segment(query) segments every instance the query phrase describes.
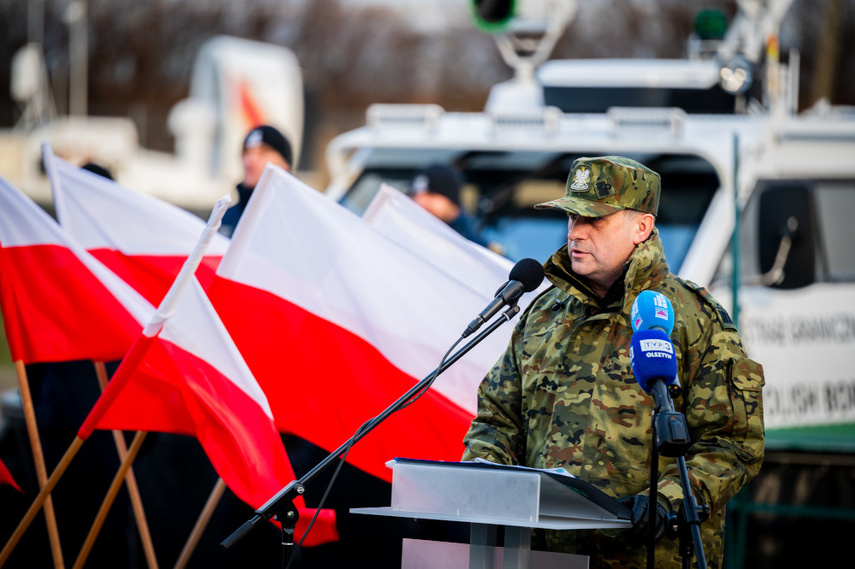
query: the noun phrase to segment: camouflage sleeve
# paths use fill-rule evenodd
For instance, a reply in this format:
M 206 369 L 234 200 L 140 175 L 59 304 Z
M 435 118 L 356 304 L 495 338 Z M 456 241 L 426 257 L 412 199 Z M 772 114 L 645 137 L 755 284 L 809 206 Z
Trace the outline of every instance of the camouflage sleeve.
M 525 433 L 521 419 L 522 390 L 516 350 L 521 346 L 522 331 L 524 324 L 522 320 L 517 325 L 510 343 L 503 356 L 480 384 L 478 392 L 478 410 L 464 439 L 465 450 L 461 460 L 468 461 L 478 457 L 502 464 L 520 465 L 525 463 Z
M 678 402 L 687 419 L 693 443 L 685 457 L 691 485 L 699 502 L 710 506 L 713 513 L 720 512 L 725 504 L 759 471 L 764 456 L 764 428 L 761 390 L 764 384 L 763 368 L 756 362 L 747 358 L 735 327 L 728 322 L 717 320 L 684 355 L 680 375 L 687 391 Z M 658 492 L 672 503 L 683 495 L 676 463 L 673 459 L 663 460 Z

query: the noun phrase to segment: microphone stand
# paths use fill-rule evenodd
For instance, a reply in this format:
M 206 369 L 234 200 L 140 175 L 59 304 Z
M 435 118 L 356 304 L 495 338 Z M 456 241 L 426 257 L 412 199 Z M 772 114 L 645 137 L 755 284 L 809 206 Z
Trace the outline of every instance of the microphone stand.
M 668 386 L 662 380 L 653 382 L 652 391 L 655 407 L 652 419 L 653 436 L 649 507 L 648 534 L 647 546 L 648 550 L 647 565 L 648 569 L 655 568 L 656 520 L 657 513 L 655 490 L 658 480 L 658 461 L 659 455 L 676 458 L 682 490 L 684 497 L 679 516 L 680 553 L 685 569 L 690 568 L 692 556 L 696 553 L 699 569 L 708 569 L 701 538 L 699 509 L 706 521 L 709 511 L 707 506 L 698 507 L 691 488 L 684 456 L 691 444 L 686 419 L 683 414 L 674 411 Z M 674 520 L 669 513 L 668 520 L 669 526 Z M 686 538 L 686 524 L 689 529 L 689 539 Z
M 263 521 L 274 517 L 281 523 L 283 552 L 282 567 L 286 567 L 290 561 L 293 536 L 299 514 L 293 502 L 297 496 L 304 494 L 306 485 L 333 462 L 340 457 L 354 444 L 360 440 L 395 412 L 406 406 L 414 396 L 428 389 L 437 376 L 457 361 L 497 328 L 518 313 L 520 309 L 515 302 L 500 317 L 494 320 L 481 332 L 450 357 L 436 369 L 414 386 L 382 412 L 359 428 L 354 435 L 298 480 L 292 481 L 271 498 L 260 508 L 256 510 L 255 515 L 221 543 L 221 547 L 228 550 Z

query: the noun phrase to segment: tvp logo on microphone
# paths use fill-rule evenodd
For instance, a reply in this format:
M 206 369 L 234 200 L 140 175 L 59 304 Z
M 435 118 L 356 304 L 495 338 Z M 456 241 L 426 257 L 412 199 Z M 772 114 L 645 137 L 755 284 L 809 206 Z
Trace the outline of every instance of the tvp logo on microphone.
M 639 340 L 639 346 L 642 357 L 653 358 L 666 358 L 673 357 L 674 351 L 672 343 L 668 340 L 656 339 Z

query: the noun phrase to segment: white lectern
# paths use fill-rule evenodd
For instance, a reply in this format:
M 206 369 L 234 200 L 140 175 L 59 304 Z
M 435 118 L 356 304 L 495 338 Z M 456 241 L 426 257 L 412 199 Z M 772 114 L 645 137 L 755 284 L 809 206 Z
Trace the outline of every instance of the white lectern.
M 406 569 L 420 568 L 418 559 L 428 556 L 430 566 L 437 567 L 437 556 L 444 556 L 443 567 L 454 567 L 453 557 L 460 557 L 452 549 L 468 548 L 468 556 L 463 553 L 470 569 L 517 569 L 559 567 L 566 569 L 587 568 L 587 557 L 581 556 L 531 551 L 531 528 L 563 530 L 631 527 L 629 509 L 597 488 L 562 470 L 544 470 L 482 462 L 443 462 L 408 459 L 396 459 L 390 463 L 393 469 L 391 507 L 350 509 L 354 513 L 421 519 L 467 522 L 471 524 L 470 544 L 443 544 L 439 542 L 411 543 L 419 540 L 405 540 L 402 567 Z M 504 527 L 504 549 L 496 548 L 496 527 Z M 408 549 L 414 553 L 408 558 Z

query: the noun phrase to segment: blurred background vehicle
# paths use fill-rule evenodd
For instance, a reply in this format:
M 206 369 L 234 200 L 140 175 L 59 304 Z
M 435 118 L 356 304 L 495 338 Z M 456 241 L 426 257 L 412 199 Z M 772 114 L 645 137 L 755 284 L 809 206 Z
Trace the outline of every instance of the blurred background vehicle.
M 295 160 L 299 159 L 300 144 L 303 137 L 303 87 L 301 70 L 293 52 L 285 47 L 228 36 L 215 36 L 201 45 L 193 65 L 188 97 L 175 103 L 167 116 L 167 125 L 175 140 L 174 154 L 141 147 L 135 122 L 127 117 L 91 116 L 84 111 L 57 117 L 45 102 L 51 99 L 39 44 L 28 43 L 17 52 L 12 63 L 12 93 L 24 110 L 15 128 L 0 130 L 0 170 L 8 180 L 40 203 L 50 203 L 50 188 L 41 163 L 41 142 L 50 142 L 56 152 L 73 163 L 95 162 L 107 168 L 125 186 L 166 200 L 193 211 L 204 212 L 219 197 L 230 192 L 242 175 L 240 152 L 245 134 L 258 124 L 273 124 L 293 142 Z

